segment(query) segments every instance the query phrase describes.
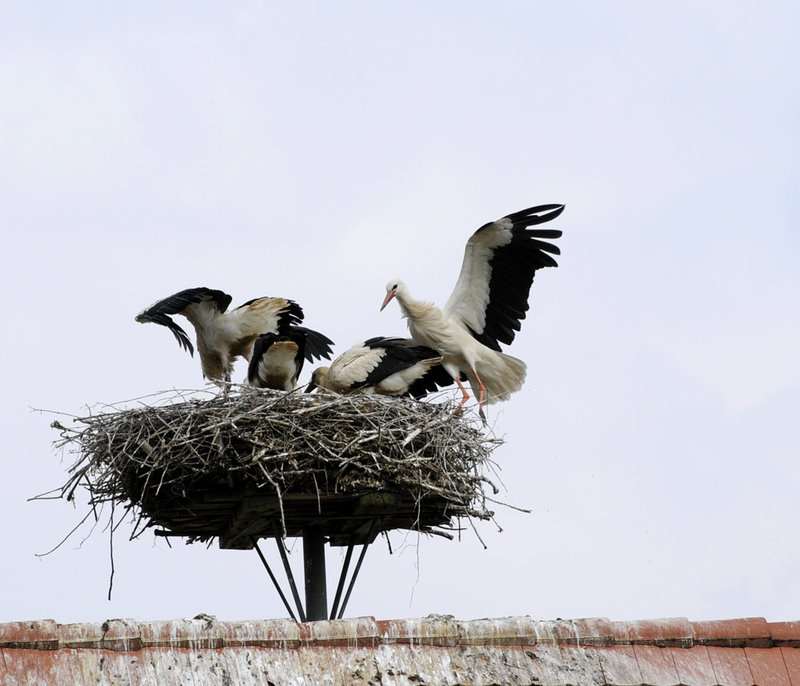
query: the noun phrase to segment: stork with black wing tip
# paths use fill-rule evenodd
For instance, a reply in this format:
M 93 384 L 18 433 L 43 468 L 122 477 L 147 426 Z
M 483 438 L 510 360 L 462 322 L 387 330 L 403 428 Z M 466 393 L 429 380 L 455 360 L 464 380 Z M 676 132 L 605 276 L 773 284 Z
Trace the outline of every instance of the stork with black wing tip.
M 204 377 L 216 383 L 230 382 L 235 359 L 242 357 L 250 361 L 255 340 L 263 333 L 278 333 L 303 321 L 303 310 L 295 301 L 278 297 L 262 297 L 251 300 L 228 312 L 232 297 L 223 291 L 202 287 L 183 290 L 155 303 L 136 316 L 136 321 L 142 323 L 152 322 L 165 326 L 172 332 L 181 347 L 193 355 L 194 348 L 186 331 L 169 316 L 180 314 L 187 318 L 195 330 L 197 347 Z
M 561 237 L 562 231 L 554 229 L 529 228 L 556 219 L 565 208 L 560 204 L 548 204 L 525 209 L 484 225 L 473 234 L 467 243 L 460 273 L 455 287 L 444 308 L 413 299 L 403 281 L 393 280 L 388 283 L 381 311 L 393 298 L 398 301 L 414 341 L 437 350 L 443 356 L 442 364 L 462 391 L 461 408 L 470 396 L 459 378 L 465 374 L 473 393 L 478 399 L 480 416 L 485 421 L 484 404 L 507 399 L 510 394 L 520 389 L 526 376 L 526 365 L 521 360 L 501 352 L 500 344 L 511 344 L 526 315 L 530 290 L 536 271 L 545 267 L 556 267 L 557 263 L 552 255 L 560 255 L 559 247 L 546 241 Z
M 290 391 L 295 388 L 305 360 L 312 362 L 323 358 L 330 359 L 332 341 L 321 333 L 304 327 L 292 325 L 282 332 L 261 334 L 255 342 L 248 369 L 248 383 L 256 387 Z
M 409 395 L 419 399 L 443 386 L 451 384 L 453 380 L 441 365 L 442 358 L 438 352 L 426 346 L 417 345 L 412 339 L 396 337 L 373 337 L 352 347 L 334 360 L 330 367 L 321 367 L 314 370 L 311 381 L 306 388 L 307 393 L 320 387 L 342 394 L 357 392 L 395 396 Z

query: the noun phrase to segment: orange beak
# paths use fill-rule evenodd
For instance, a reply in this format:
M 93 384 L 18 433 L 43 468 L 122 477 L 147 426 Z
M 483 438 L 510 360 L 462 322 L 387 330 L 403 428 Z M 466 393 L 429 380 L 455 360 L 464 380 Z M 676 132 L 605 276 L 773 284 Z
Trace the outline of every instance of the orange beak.
M 382 305 L 381 306 L 380 310 L 381 312 L 394 297 L 396 292 L 392 291 L 388 291 Z

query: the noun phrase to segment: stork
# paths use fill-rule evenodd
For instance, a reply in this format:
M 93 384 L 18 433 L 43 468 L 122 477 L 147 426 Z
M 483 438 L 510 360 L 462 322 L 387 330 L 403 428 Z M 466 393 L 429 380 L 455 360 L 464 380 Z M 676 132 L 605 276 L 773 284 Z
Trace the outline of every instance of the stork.
M 338 393 L 345 394 L 358 391 L 366 393 L 397 396 L 410 395 L 418 399 L 442 386 L 452 383 L 450 376 L 440 365 L 442 358 L 437 351 L 425 346 L 417 345 L 411 339 L 395 337 L 375 337 L 355 345 L 334 360 L 330 367 L 320 367 L 313 372 L 311 381 L 306 388 L 307 393 L 319 386 Z
M 256 387 L 290 391 L 295 388 L 305 360 L 312 362 L 321 358 L 330 359 L 332 341 L 321 333 L 304 327 L 292 325 L 282 332 L 262 334 L 256 339 L 248 369 L 248 383 Z
M 251 300 L 232 310 L 226 311 L 233 297 L 222 291 L 199 286 L 181 291 L 159 301 L 142 311 L 134 320 L 141 323 L 153 322 L 165 326 L 173 333 L 179 344 L 193 356 L 194 349 L 191 341 L 185 330 L 169 316 L 179 314 L 187 318 L 194 327 L 203 376 L 216 383 L 230 382 L 234 360 L 239 357 L 250 359 L 255 341 L 260 334 L 282 332 L 292 325 L 302 322 L 303 310 L 295 301 L 278 297 L 262 297 Z
M 556 239 L 562 235 L 561 230 L 528 228 L 556 219 L 565 207 L 560 204 L 548 204 L 525 209 L 484 225 L 475 232 L 467 242 L 461 269 L 455 288 L 443 308 L 413 298 L 402 281 L 396 279 L 388 282 L 382 311 L 393 298 L 398 301 L 414 342 L 436 349 L 443 356 L 442 365 L 456 382 L 462 393 L 459 410 L 470 397 L 459 376 L 465 375 L 478 402 L 480 415 L 485 424 L 484 404 L 507 399 L 510 394 L 520 389 L 526 376 L 525 362 L 502 352 L 499 344 L 511 344 L 527 312 L 529 292 L 536 272 L 540 268 L 558 266 L 552 255 L 560 255 L 560 248 L 542 239 Z

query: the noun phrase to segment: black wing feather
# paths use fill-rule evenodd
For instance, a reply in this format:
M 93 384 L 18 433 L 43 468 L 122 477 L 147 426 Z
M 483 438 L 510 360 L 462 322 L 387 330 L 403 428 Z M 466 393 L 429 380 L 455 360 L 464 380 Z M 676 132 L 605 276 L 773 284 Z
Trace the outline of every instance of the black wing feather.
M 290 336 L 296 336 L 291 339 L 300 343 L 298 339 L 302 338 L 304 350 L 304 358 L 310 362 L 324 358 L 331 359 L 333 341 L 323 334 L 319 332 L 300 326 L 292 325 L 287 329 L 286 334 Z
M 151 322 L 165 326 L 172 332 L 181 347 L 185 349 L 193 356 L 194 350 L 192 343 L 184 329 L 172 320 L 168 315 L 181 314 L 190 305 L 206 301 L 214 302 L 221 314 L 226 310 L 231 301 L 231 296 L 219 290 L 201 287 L 182 290 L 155 303 L 137 316 L 135 320 L 142 323 Z
M 193 357 L 194 349 L 192 343 L 184 329 L 176 323 L 166 314 L 158 313 L 149 314 L 143 313 L 135 319 L 141 323 L 150 322 L 166 326 L 173 334 L 181 347 L 189 352 Z
M 355 388 L 360 388 L 364 386 L 376 386 L 387 377 L 414 366 L 418 362 L 429 357 L 438 357 L 439 353 L 432 349 L 422 345 L 417 345 L 407 339 L 399 338 L 384 338 L 377 336 L 363 342 L 367 348 L 379 348 L 383 350 L 383 358 L 361 383 L 355 384 Z
M 379 364 L 358 387 L 375 385 L 392 374 L 412 366 L 421 360 L 439 357 L 438 351 L 426 346 L 417 345 L 412 339 L 397 337 L 382 337 L 378 336 L 364 341 L 364 345 L 371 348 L 382 348 L 386 351 L 384 357 Z M 453 383 L 453 379 L 441 364 L 437 364 L 410 385 L 407 394 L 417 399 L 421 398 L 444 387 Z
M 301 332 L 295 332 L 288 331 L 280 333 L 274 333 L 270 332 L 260 335 L 255 341 L 250 361 L 248 367 L 248 381 L 253 385 L 258 378 L 258 369 L 262 358 L 273 345 L 280 341 L 293 341 L 297 346 L 297 351 L 294 358 L 296 372 L 296 376 L 300 376 L 304 362 L 304 357 L 305 335 Z
M 486 346 L 499 351 L 501 343 L 507 345 L 513 341 L 529 308 L 528 299 L 536 271 L 541 268 L 558 266 L 552 255 L 560 255 L 560 248 L 541 239 L 556 239 L 562 235 L 561 230 L 547 229 L 528 228 L 559 217 L 565 206 L 560 204 L 547 204 L 526 209 L 506 216 L 512 221 L 512 238 L 510 242 L 495 249 L 490 259 L 491 275 L 489 285 L 489 302 L 486 310 L 484 327 L 481 333 L 470 330 L 473 336 Z
M 297 346 L 297 352 L 295 356 L 295 363 L 298 377 L 302 371 L 304 360 L 312 361 L 323 358 L 330 359 L 332 352 L 331 346 L 333 342 L 321 333 L 301 326 L 292 325 L 277 333 L 269 333 L 261 334 L 255 341 L 251 358 L 248 368 L 248 380 L 252 383 L 258 378 L 258 367 L 261 359 L 271 346 L 280 341 L 293 341 Z
M 201 287 L 184 290 L 174 294 L 156 303 L 149 308 L 146 313 L 156 312 L 170 315 L 182 313 L 185 308 L 190 305 L 206 301 L 214 302 L 220 313 L 225 312 L 232 299 L 230 295 L 219 290 Z
M 441 364 L 438 364 L 433 367 L 422 377 L 410 385 L 408 394 L 419 400 L 424 397 L 429 393 L 433 393 L 438 391 L 442 388 L 453 384 L 454 380 Z M 466 381 L 466 376 L 462 373 L 460 377 L 462 381 Z

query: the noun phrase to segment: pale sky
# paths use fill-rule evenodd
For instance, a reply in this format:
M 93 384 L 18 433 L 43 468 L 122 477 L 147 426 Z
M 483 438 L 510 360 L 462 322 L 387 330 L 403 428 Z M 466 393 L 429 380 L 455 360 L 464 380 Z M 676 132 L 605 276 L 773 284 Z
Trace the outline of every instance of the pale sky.
M 110 568 L 108 533 L 86 530 L 41 559 L 83 516 L 87 505 L 27 500 L 66 481 L 70 460 L 54 452 L 50 410 L 80 415 L 97 406 L 173 388 L 205 388 L 198 361 L 180 350 L 167 330 L 133 321 L 142 307 L 184 288 L 204 285 L 231 293 L 234 305 L 264 295 L 291 297 L 304 307 L 307 325 L 332 337 L 338 354 L 360 339 L 406 332 L 397 306 L 378 311 L 388 279 L 402 277 L 414 296 L 444 304 L 456 280 L 465 241 L 481 224 L 534 204 L 563 203 L 560 267 L 539 273 L 531 293 L 531 311 L 510 351 L 530 366 L 525 387 L 508 402 L 489 407 L 493 430 L 506 441 L 495 453 L 506 502 L 532 512 L 497 509 L 498 524 L 478 523 L 486 551 L 469 530 L 460 542 L 394 533 L 391 554 L 380 538 L 368 553 L 346 615 L 398 618 L 445 612 L 461 619 L 501 616 L 720 619 L 761 615 L 771 621 L 800 619 L 800 306 L 798 6 L 795 2 L 519 3 L 254 2 L 0 3 L 0 222 L 7 236 L 1 286 L 8 296 L 3 338 L 11 361 L 2 406 L 6 468 L 1 490 L 0 622 L 49 618 L 62 622 L 188 618 L 202 611 L 229 620 L 287 616 L 255 553 L 166 543 L 148 533 L 131 543 L 126 523 L 115 534 L 114 597 L 106 599 Z M 338 549 L 328 555 L 332 585 L 342 556 Z

